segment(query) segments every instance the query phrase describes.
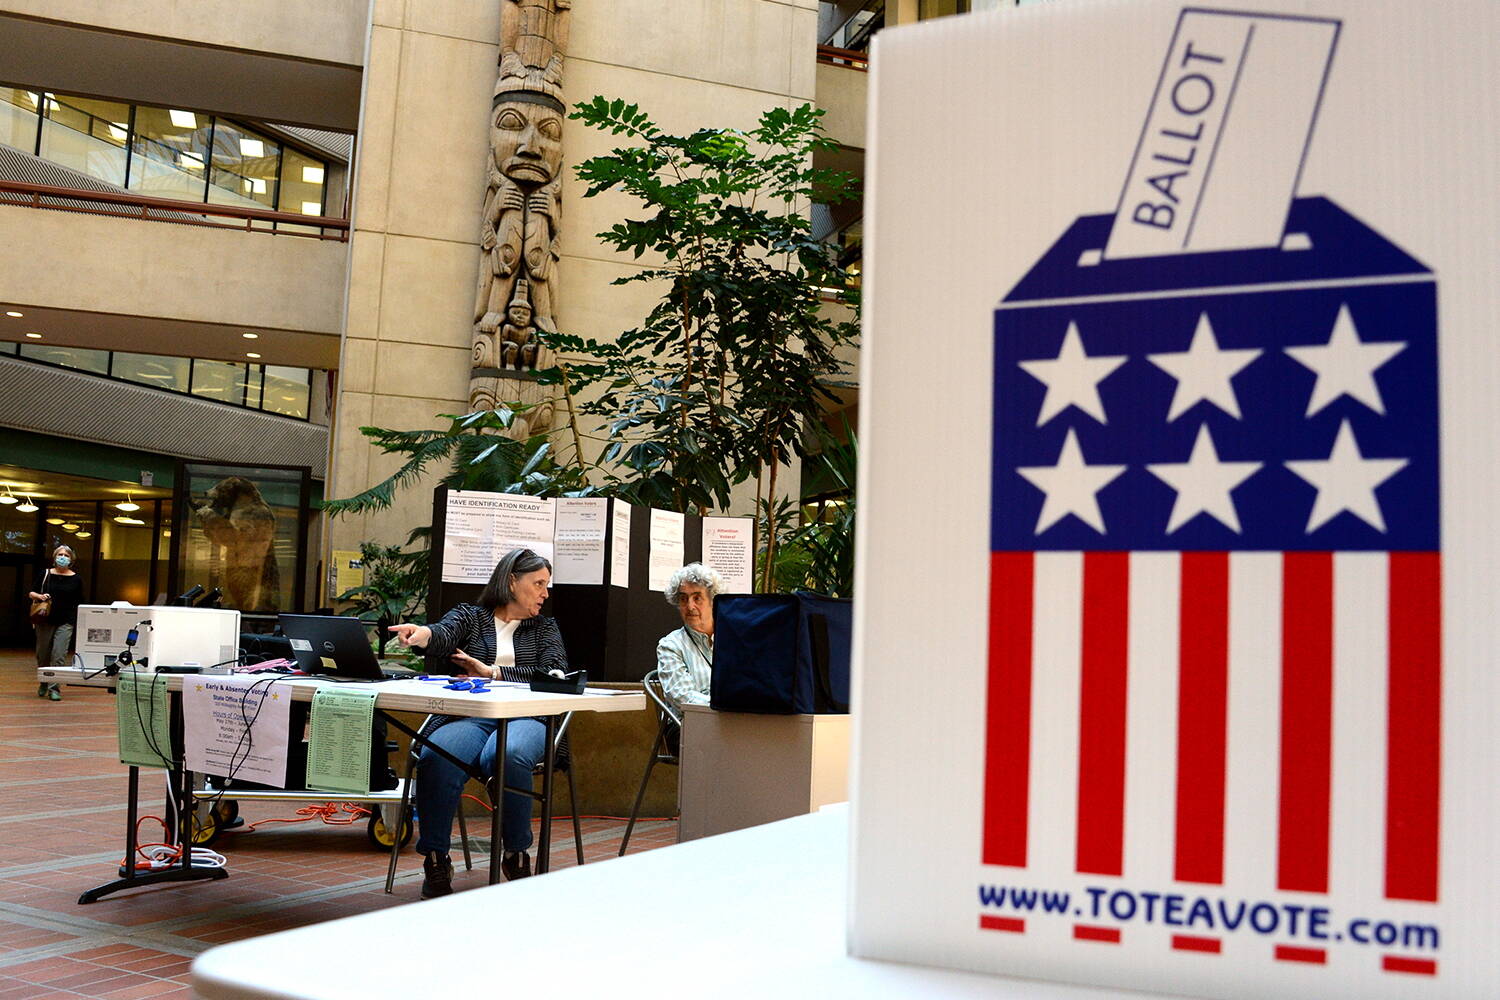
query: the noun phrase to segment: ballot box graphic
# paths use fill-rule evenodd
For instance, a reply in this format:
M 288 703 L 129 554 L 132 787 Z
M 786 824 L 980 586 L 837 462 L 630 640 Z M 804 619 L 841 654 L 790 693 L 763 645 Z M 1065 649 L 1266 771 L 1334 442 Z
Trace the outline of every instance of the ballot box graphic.
M 1127 946 L 1155 951 L 1162 961 L 1208 961 L 1229 953 L 1312 970 L 1374 969 L 1416 979 L 1439 976 L 1441 931 L 1431 911 L 1439 899 L 1441 583 L 1437 280 L 1428 268 L 1328 197 L 1293 200 L 1281 247 L 1115 259 L 1102 256 L 1113 216 L 1079 217 L 995 309 L 989 652 L 979 928 L 1016 938 L 1057 920 L 1071 926 L 1072 947 Z

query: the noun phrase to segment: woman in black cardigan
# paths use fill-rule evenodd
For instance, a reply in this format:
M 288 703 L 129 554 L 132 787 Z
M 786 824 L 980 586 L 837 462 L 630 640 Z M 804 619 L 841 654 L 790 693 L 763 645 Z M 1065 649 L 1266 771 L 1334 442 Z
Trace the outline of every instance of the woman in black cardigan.
M 534 673 L 567 668 L 566 653 L 555 620 L 540 615 L 551 582 L 551 563 L 529 549 L 515 549 L 501 559 L 476 604 L 459 604 L 430 627 L 402 623 L 392 627 L 403 646 L 425 647 L 429 658 L 447 657 L 459 673 L 501 680 L 528 682 Z M 415 801 L 421 830 L 416 847 L 424 856 L 423 899 L 451 893 L 452 864 L 448 854 L 452 824 L 466 778 L 463 771 L 428 746 L 421 748 Z M 463 717 L 448 721 L 432 734 L 429 742 L 488 773 L 493 773 L 499 720 Z M 508 791 L 502 797 L 502 869 L 508 880 L 530 875 L 531 797 Z M 530 788 L 533 770 L 545 752 L 546 726 L 535 718 L 508 720 L 503 778 L 506 787 Z

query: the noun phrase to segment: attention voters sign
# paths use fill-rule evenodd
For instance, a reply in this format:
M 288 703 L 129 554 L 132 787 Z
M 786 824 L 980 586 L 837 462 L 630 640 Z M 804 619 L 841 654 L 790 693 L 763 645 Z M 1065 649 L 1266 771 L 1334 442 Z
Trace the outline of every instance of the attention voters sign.
M 863 428 L 866 453 L 856 655 L 856 809 L 850 943 L 855 955 L 1202 997 L 1497 997 L 1494 812 L 1496 535 L 1491 526 L 1497 427 L 1495 114 L 1493 52 L 1500 15 L 1493 4 L 1303 3 L 1268 7 L 1079 1 L 884 32 L 874 62 Z M 941 527 L 914 553 L 909 512 L 933 506 L 900 470 L 938 461 L 948 477 Z M 910 420 L 910 401 L 942 399 L 940 424 Z M 928 594 L 911 574 L 944 582 Z

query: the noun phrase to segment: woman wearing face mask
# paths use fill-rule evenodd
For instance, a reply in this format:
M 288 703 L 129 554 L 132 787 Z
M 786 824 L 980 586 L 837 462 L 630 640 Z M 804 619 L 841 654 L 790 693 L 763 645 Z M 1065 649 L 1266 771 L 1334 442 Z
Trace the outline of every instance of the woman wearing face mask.
M 78 608 L 82 595 L 82 580 L 73 568 L 75 554 L 68 545 L 60 545 L 54 550 L 52 565 L 45 571 L 37 589 L 29 594 L 32 601 L 45 600 L 50 605 L 46 618 L 35 625 L 37 667 L 68 665 Z M 57 701 L 62 699 L 57 684 L 40 683 L 37 692 L 38 696 Z

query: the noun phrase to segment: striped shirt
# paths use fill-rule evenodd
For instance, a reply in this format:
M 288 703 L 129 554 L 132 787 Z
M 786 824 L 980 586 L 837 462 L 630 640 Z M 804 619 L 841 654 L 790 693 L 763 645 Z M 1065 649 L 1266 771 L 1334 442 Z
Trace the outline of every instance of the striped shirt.
M 432 636 L 426 649 L 429 665 L 435 672 L 452 669 L 451 653 L 460 649 L 483 664 L 494 664 L 496 660 L 496 620 L 492 611 L 470 604 L 459 604 L 430 626 Z M 516 626 L 512 638 L 514 653 L 513 665 L 500 664 L 501 680 L 528 683 L 536 671 L 545 673 L 553 668 L 567 670 L 568 660 L 559 629 L 553 618 L 540 615 L 520 621 Z
M 713 653 L 713 637 L 692 630 L 685 626 L 662 637 L 657 646 L 658 675 L 667 697 L 677 704 L 710 704 L 710 691 Z

